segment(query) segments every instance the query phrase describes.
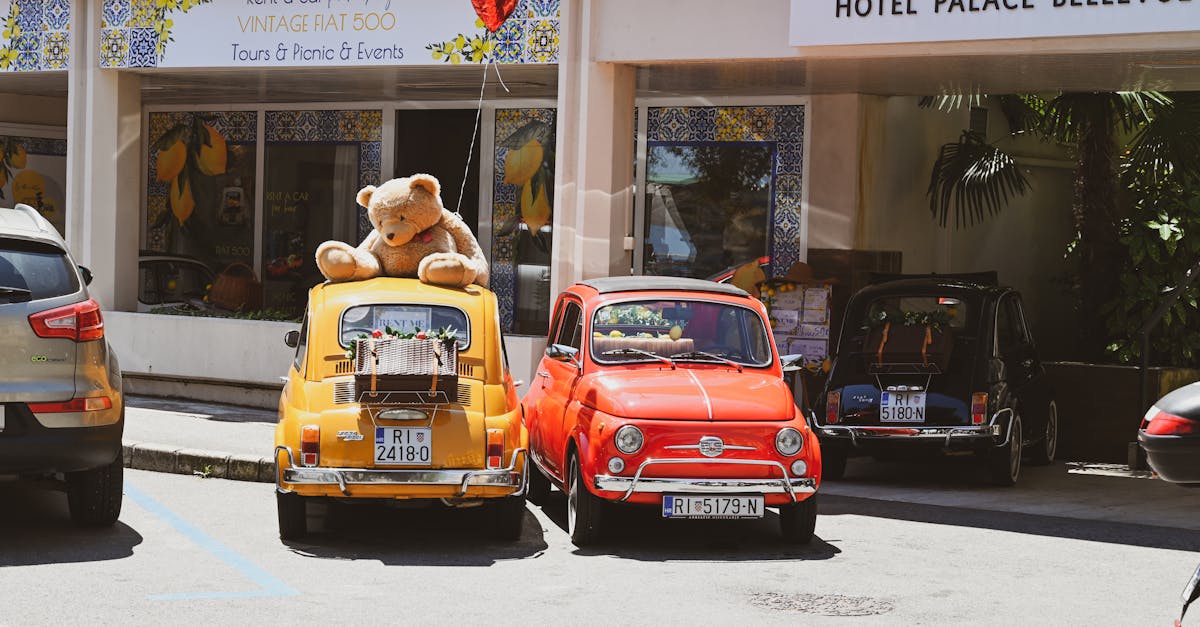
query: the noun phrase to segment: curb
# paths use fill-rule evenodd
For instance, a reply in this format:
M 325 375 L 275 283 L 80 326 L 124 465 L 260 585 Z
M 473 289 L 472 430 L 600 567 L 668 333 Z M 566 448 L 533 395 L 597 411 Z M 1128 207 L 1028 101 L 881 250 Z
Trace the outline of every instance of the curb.
M 132 469 L 261 483 L 274 483 L 276 474 L 275 463 L 272 458 L 230 454 L 220 452 L 127 441 L 123 443 L 123 454 L 124 466 Z

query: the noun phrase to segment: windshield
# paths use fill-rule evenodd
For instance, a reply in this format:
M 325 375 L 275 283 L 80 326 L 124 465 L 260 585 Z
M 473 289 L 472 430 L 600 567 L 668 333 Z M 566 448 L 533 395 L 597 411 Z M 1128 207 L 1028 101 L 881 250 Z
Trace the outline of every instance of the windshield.
M 592 358 L 601 363 L 640 361 L 654 361 L 666 358 L 682 361 L 718 361 L 725 359 L 745 365 L 768 366 L 772 358 L 767 331 L 760 316 L 749 308 L 719 302 L 665 299 L 618 303 L 597 309 L 592 322 Z
M 458 309 L 446 306 L 415 304 L 375 304 L 348 308 L 343 314 L 340 329 L 340 346 L 348 348 L 352 341 L 362 335 L 370 335 L 374 330 L 384 331 L 389 327 L 403 333 L 444 329 L 452 329 L 457 338 L 458 350 L 465 350 L 470 344 L 469 324 L 466 314 Z

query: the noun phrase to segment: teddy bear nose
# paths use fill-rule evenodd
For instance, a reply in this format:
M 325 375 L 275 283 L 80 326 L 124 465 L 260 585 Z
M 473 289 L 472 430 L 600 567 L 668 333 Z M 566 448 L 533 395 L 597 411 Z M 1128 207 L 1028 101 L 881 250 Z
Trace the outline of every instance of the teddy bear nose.
M 388 233 L 386 236 L 388 240 L 393 240 L 395 236 L 395 234 L 393 233 Z

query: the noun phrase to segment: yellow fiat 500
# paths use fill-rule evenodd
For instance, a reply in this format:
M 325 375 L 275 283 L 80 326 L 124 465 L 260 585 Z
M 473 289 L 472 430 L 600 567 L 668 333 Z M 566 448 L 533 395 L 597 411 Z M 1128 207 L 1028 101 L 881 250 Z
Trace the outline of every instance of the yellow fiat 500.
M 307 504 L 319 499 L 368 499 L 423 500 L 451 507 L 486 507 L 490 513 L 489 531 L 497 538 L 515 540 L 520 536 L 525 508 L 527 433 L 503 348 L 495 294 L 476 285 L 460 289 L 427 285 L 413 279 L 378 278 L 359 282 L 320 284 L 311 290 L 302 329 L 289 332 L 284 340 L 297 351 L 281 396 L 276 441 L 278 525 L 281 539 L 296 539 L 307 533 Z

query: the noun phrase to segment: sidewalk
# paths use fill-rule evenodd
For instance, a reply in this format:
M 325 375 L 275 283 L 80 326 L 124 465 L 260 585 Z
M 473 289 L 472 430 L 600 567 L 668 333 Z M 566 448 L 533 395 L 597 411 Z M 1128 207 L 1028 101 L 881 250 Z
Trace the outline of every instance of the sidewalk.
M 820 489 L 824 495 L 962 509 L 1002 512 L 1163 527 L 1200 531 L 1200 489 L 1186 489 L 1154 478 L 1102 468 L 1060 462 L 1048 467 L 1026 466 L 1016 487 L 998 488 L 985 484 L 979 468 L 961 460 L 901 464 L 858 458 L 849 461 L 846 480 L 825 482 Z M 274 411 L 225 405 L 134 396 L 126 396 L 125 465 L 136 469 L 273 483 L 276 470 L 272 456 L 276 415 Z

